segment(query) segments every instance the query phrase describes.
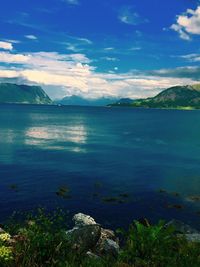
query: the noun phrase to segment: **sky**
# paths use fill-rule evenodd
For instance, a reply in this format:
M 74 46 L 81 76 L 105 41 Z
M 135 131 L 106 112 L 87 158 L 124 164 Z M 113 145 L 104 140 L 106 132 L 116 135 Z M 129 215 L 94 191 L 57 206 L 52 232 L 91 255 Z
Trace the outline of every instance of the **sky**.
M 88 98 L 109 97 L 124 97 L 137 98 L 153 96 L 162 90 L 171 86 L 191 84 L 200 82 L 200 1 L 196 0 L 69 0 L 36 0 L 32 1 L 22 0 L 8 0 L 1 1 L 0 18 L 0 82 L 8 82 L 21 84 L 40 85 L 49 95 L 53 99 L 61 98 L 65 96 L 78 95 Z

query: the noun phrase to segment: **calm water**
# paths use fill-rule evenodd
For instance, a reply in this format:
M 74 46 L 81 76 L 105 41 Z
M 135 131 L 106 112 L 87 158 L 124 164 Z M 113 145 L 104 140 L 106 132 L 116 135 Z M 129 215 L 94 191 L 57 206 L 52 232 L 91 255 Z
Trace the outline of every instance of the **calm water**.
M 60 206 L 72 213 L 77 212 L 85 212 L 95 217 L 97 221 L 111 227 L 126 226 L 134 219 L 146 217 L 154 222 L 161 218 L 167 220 L 173 218 L 180 219 L 197 227 L 200 220 L 200 202 L 193 202 L 188 197 L 192 195 L 200 195 L 200 111 L 151 110 L 122 108 L 84 107 L 29 106 L 23 105 L 0 105 L 0 199 L 1 221 L 11 214 L 14 210 L 23 211 L 29 210 L 41 205 L 50 209 Z M 63 186 L 67 186 L 70 190 L 71 198 L 65 199 L 55 193 Z M 182 209 L 173 208 L 173 205 L 183 205 Z M 167 191 L 167 193 L 159 193 L 161 188 Z M 115 201 L 108 201 L 110 197 L 118 199 Z M 173 192 L 178 192 L 180 196 L 174 196 Z M 119 196 L 126 193 L 129 197 Z

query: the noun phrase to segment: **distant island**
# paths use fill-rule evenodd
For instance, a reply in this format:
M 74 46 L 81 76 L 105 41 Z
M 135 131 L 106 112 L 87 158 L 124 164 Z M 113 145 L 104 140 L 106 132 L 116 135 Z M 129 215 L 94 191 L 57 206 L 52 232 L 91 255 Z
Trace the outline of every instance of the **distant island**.
M 52 104 L 52 100 L 49 97 L 40 86 L 36 86 L 22 85 L 7 83 L 0 83 L 0 103 L 24 104 Z
M 197 85 L 175 86 L 167 89 L 161 92 L 157 95 L 154 97 L 152 97 L 144 99 L 140 99 L 124 102 L 125 101 L 122 102 L 118 101 L 114 103 L 109 105 L 110 106 L 124 106 L 142 108 L 158 108 L 179 109 L 200 109 L 200 84 L 195 84 Z

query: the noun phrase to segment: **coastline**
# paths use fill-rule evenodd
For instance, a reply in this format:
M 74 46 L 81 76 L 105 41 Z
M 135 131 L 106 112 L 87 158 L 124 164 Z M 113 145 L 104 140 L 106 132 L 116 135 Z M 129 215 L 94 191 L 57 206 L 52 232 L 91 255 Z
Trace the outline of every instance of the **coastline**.
M 92 267 L 128 267 L 155 266 L 153 267 L 168 266 L 172 267 L 181 266 L 188 266 L 197 267 L 200 263 L 199 252 L 200 254 L 200 232 L 193 228 L 179 221 L 173 220 L 167 223 L 161 221 L 155 225 L 151 225 L 146 218 L 139 221 L 134 221 L 126 232 L 120 228 L 115 232 L 100 225 L 91 216 L 81 213 L 75 214 L 72 219 L 74 224 L 73 228 L 67 230 L 65 220 L 61 211 L 52 215 L 46 213 L 40 208 L 37 215 L 33 216 L 29 215 L 24 223 L 19 224 L 13 220 L 11 225 L 0 228 L 0 261 L 1 267 L 18 267 L 47 266 Z

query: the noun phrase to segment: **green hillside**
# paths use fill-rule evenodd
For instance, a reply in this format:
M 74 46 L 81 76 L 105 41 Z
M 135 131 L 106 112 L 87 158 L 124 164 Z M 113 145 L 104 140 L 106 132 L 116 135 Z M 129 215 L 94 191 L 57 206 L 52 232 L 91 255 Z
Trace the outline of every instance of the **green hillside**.
M 195 84 L 197 85 L 178 86 L 172 87 L 165 90 L 161 92 L 157 95 L 155 97 L 143 99 L 134 100 L 134 101 L 126 105 L 127 106 L 135 107 L 152 108 L 159 108 L 190 109 L 200 109 L 200 84 Z M 111 105 L 114 106 L 120 106 L 120 104 L 119 103 L 115 103 Z
M 8 83 L 0 83 L 0 103 L 15 103 L 34 104 L 51 104 L 52 102 L 48 95 L 46 94 L 40 86 L 36 86 L 20 85 Z

